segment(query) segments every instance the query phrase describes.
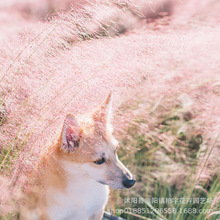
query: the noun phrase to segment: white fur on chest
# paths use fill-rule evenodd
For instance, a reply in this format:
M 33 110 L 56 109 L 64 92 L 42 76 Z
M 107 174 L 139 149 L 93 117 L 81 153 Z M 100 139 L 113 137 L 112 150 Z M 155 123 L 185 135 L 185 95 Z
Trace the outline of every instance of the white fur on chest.
M 101 184 L 92 179 L 88 176 L 80 175 L 80 170 L 76 168 L 69 167 L 70 165 L 65 163 L 65 168 L 73 170 L 67 177 L 67 186 L 65 189 L 57 191 L 57 189 L 50 189 L 47 196 L 48 200 L 48 213 L 51 219 L 56 220 L 74 220 L 72 219 L 81 220 L 86 220 L 94 214 L 101 211 L 105 206 L 107 202 L 108 198 L 109 191 L 109 187 Z

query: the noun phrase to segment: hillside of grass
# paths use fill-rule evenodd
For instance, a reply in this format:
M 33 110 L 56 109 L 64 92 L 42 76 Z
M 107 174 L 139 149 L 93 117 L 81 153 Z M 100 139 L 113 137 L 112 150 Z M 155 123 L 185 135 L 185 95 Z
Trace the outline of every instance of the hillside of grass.
M 120 144 L 119 157 L 135 176 L 137 181 L 132 189 L 120 191 L 112 191 L 106 210 L 130 220 L 139 219 L 161 219 L 198 220 L 207 219 L 216 220 L 220 218 L 219 208 L 220 148 L 219 134 L 220 130 L 220 53 L 219 2 L 215 0 L 208 1 L 188 0 L 184 1 L 162 0 L 149 1 L 115 0 L 108 1 L 84 0 L 80 1 L 70 0 L 59 1 L 51 0 L 8 0 L 0 3 L 0 128 L 0 219 L 18 219 L 17 202 L 24 189 L 27 174 L 35 168 L 41 154 L 51 143 L 59 132 L 66 114 L 70 112 L 77 116 L 91 111 L 103 101 L 109 91 L 113 91 L 113 122 L 116 137 Z

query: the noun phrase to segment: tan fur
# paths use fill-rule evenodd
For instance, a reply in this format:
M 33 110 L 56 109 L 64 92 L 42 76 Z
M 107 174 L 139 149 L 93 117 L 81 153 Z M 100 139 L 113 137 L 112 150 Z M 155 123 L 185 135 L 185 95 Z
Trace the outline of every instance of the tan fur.
M 80 119 L 75 119 L 74 115 L 68 114 L 65 120 L 61 134 L 55 145 L 51 146 L 41 157 L 35 173 L 29 176 L 30 181 L 27 195 L 24 197 L 20 217 L 25 220 L 54 220 L 71 219 L 84 220 L 101 219 L 106 202 L 108 198 L 108 187 L 105 185 L 110 185 L 111 187 L 120 189 L 124 188 L 123 183 L 125 178 L 131 179 L 133 178 L 129 171 L 124 167 L 118 159 L 116 154 L 117 142 L 112 135 L 112 131 L 109 120 L 111 95 L 109 95 L 105 102 L 91 115 Z M 101 158 L 105 158 L 103 164 L 93 163 Z

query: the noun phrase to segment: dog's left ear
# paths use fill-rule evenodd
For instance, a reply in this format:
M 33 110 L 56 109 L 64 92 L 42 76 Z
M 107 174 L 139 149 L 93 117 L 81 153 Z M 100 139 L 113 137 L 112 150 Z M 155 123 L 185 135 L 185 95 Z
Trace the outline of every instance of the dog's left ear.
M 93 115 L 93 119 L 95 123 L 95 132 L 101 134 L 102 134 L 107 130 L 111 132 L 113 131 L 111 123 L 112 111 L 112 92 L 110 92 L 107 97 L 106 99 L 100 107 L 95 111 Z
M 69 114 L 68 114 L 65 119 L 62 132 L 62 149 L 68 152 L 74 152 L 79 146 L 81 130 L 79 125 L 76 119 L 73 115 Z

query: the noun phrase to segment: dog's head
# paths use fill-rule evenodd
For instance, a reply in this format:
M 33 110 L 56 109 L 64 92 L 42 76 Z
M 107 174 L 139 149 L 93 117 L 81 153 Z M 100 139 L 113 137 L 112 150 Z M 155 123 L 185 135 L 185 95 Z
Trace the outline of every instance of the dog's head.
M 62 159 L 68 161 L 68 169 L 70 173 L 86 176 L 93 179 L 101 184 L 109 185 L 110 187 L 118 189 L 129 188 L 133 186 L 136 181 L 130 172 L 120 161 L 117 156 L 117 151 L 118 143 L 112 134 L 113 130 L 110 123 L 111 113 L 111 92 L 104 103 L 89 117 L 84 117 L 80 120 L 78 120 L 71 114 L 67 115 L 64 124 L 61 136 L 61 145 L 60 147 L 64 158 Z

